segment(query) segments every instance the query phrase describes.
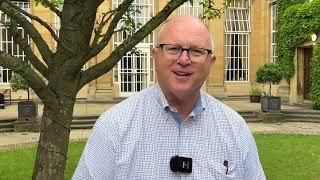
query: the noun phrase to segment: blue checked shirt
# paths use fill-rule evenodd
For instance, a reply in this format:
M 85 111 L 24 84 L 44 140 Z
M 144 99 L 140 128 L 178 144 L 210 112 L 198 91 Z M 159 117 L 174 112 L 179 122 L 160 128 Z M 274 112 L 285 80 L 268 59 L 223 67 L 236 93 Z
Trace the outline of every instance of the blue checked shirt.
M 173 179 L 208 180 L 214 179 L 219 180 L 228 179 L 264 180 L 265 176 L 259 158 L 255 142 L 251 133 L 242 117 L 230 108 L 204 92 L 201 93 L 193 110 L 185 121 L 175 118 L 176 111 L 174 107 L 170 107 L 159 86 L 155 85 L 151 88 L 144 90 L 137 95 L 133 96 L 105 111 L 97 121 L 88 140 L 74 175 L 72 179 L 88 180 L 92 179 L 107 180 L 169 180 Z M 192 158 L 192 173 L 171 172 L 170 167 L 170 158 L 176 155 Z M 228 161 L 228 170 L 224 165 L 224 161 Z

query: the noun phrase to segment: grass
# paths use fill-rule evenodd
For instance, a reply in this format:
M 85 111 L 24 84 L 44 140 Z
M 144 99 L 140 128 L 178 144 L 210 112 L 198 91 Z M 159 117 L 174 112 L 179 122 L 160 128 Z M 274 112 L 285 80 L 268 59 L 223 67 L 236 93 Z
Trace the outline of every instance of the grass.
M 261 134 L 255 134 L 254 136 L 256 140 L 260 155 L 260 159 L 267 177 L 267 179 L 274 180 L 316 180 L 320 179 L 320 136 L 269 134 L 265 135 Z M 0 179 L 12 180 L 31 179 L 36 151 L 35 147 L 23 148 L 4 152 L 0 152 Z M 86 142 L 72 142 L 69 146 L 68 159 L 65 172 L 65 179 L 71 179 L 71 178 L 76 167 L 84 146 Z
M 25 180 L 32 179 L 33 166 L 34 164 L 36 153 L 36 147 L 29 147 L 27 148 L 21 148 L 10 151 L 0 152 L 0 180 Z M 71 178 L 76 167 L 80 157 L 85 144 L 85 142 L 81 141 L 76 141 L 69 144 L 68 158 L 65 171 L 65 179 L 71 179 Z
M 263 135 L 259 135 L 255 135 L 255 137 L 259 151 L 260 159 L 264 169 L 267 179 L 274 180 L 320 180 L 320 136 L 300 135 L 287 135 L 273 134 Z
M 17 149 L 12 151 L 0 152 L 0 179 L 9 180 L 31 179 L 32 174 L 33 170 L 33 166 L 35 158 L 36 150 L 35 148 L 20 148 L 22 149 Z
M 82 151 L 85 145 L 85 142 L 83 141 L 74 141 L 76 142 L 72 142 L 69 146 L 68 154 L 68 158 L 65 171 L 65 179 L 71 179 L 76 168 L 79 160 L 82 153 Z

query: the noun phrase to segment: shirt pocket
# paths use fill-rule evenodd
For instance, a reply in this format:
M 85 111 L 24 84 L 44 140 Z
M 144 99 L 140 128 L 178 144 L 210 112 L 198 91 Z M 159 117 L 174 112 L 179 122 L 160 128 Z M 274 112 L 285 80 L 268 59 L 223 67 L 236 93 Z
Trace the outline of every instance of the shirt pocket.
M 229 163 L 228 168 L 227 167 L 223 165 L 223 162 L 219 163 L 211 160 L 210 159 L 208 163 L 209 167 L 209 172 L 211 177 L 214 177 L 214 179 L 225 180 L 236 180 L 243 179 L 236 176 L 236 169 L 234 165 Z

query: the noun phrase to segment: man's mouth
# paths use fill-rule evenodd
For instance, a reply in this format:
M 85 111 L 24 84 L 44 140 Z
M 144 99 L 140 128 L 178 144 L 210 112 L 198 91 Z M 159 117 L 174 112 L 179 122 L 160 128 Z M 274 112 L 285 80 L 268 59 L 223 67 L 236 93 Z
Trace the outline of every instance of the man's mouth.
M 188 76 L 192 74 L 188 72 L 180 72 L 174 71 L 172 72 L 178 76 Z

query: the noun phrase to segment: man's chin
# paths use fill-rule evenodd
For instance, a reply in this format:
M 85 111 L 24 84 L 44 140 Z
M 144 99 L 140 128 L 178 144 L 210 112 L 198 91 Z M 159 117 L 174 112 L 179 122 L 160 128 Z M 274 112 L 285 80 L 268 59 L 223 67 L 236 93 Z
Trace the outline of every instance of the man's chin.
M 189 96 L 193 93 L 194 89 L 190 87 L 176 87 L 178 88 L 173 88 L 171 92 L 173 93 L 171 94 L 174 94 L 177 98 L 182 99 Z

